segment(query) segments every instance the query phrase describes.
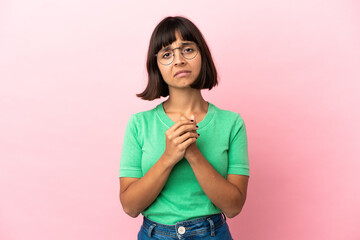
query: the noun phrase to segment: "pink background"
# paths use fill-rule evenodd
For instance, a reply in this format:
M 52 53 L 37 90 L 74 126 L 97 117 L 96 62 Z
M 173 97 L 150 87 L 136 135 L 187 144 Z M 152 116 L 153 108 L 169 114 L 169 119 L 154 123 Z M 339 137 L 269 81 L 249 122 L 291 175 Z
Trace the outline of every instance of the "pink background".
M 60 1 L 38 0 L 1 0 L 0 6 L 0 240 L 43 239 L 62 240 L 135 239 L 142 220 L 139 216 L 135 220 L 123 213 L 118 198 L 118 168 L 125 126 L 132 113 L 152 108 L 165 99 L 148 102 L 139 99 L 134 95 L 144 89 L 146 81 L 145 61 L 149 38 L 155 25 L 166 15 L 183 15 L 193 20 L 203 33 L 211 49 L 220 77 L 220 85 L 212 91 L 203 91 L 204 97 L 219 107 L 239 112 L 247 125 L 251 166 L 251 175 L 246 205 L 238 217 L 228 220 L 234 239 L 268 239 L 272 240 L 323 239 L 360 239 L 359 123 L 360 119 L 360 3 L 356 0 L 316 0 L 294 1 L 283 0 L 225 1 L 134 1 L 66 0 Z

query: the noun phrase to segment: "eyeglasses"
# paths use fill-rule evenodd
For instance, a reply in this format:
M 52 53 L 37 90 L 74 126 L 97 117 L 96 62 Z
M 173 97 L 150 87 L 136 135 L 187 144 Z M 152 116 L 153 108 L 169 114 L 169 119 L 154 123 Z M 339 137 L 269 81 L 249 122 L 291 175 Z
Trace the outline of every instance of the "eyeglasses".
M 180 53 L 185 59 L 190 60 L 196 57 L 199 51 L 199 49 L 196 43 L 190 42 L 188 43 L 183 43 L 180 47 L 172 49 L 171 48 L 167 47 L 161 50 L 156 54 L 154 55 L 157 57 L 157 61 L 164 65 L 168 65 L 172 63 L 174 59 L 175 54 L 175 50 L 178 49 L 180 50 Z

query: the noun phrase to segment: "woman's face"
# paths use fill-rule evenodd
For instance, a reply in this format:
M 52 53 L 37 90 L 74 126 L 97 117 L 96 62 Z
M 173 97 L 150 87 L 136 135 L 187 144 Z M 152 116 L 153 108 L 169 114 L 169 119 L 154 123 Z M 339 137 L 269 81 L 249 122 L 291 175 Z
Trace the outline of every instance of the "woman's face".
M 173 61 L 168 65 L 161 64 L 158 59 L 157 64 L 165 82 L 168 84 L 169 88 L 190 88 L 190 85 L 196 80 L 200 73 L 201 69 L 201 55 L 198 49 L 195 57 L 191 59 L 186 59 L 191 57 L 191 48 L 187 48 L 188 44 L 194 42 L 186 41 L 182 40 L 181 35 L 177 32 L 175 33 L 176 41 L 169 45 L 164 47 L 159 53 L 163 52 L 162 50 L 167 48 L 176 50 L 173 51 L 175 55 Z M 183 50 L 184 56 L 179 52 L 181 51 L 180 47 L 183 46 Z M 164 53 L 160 57 L 159 55 L 157 59 L 164 57 Z M 167 52 L 172 54 L 171 50 Z M 168 53 L 165 57 L 170 56 Z M 186 56 L 187 58 L 183 57 Z

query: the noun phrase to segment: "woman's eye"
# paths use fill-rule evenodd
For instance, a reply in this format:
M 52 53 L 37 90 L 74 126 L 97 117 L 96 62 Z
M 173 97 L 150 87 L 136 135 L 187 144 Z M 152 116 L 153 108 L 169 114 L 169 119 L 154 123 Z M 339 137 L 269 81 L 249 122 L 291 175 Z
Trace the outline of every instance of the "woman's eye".
M 162 58 L 167 59 L 165 58 L 170 58 L 171 57 L 171 53 L 169 52 L 162 54 Z
M 188 47 L 184 49 L 183 52 L 186 53 L 190 53 L 194 51 L 194 49 L 190 47 Z

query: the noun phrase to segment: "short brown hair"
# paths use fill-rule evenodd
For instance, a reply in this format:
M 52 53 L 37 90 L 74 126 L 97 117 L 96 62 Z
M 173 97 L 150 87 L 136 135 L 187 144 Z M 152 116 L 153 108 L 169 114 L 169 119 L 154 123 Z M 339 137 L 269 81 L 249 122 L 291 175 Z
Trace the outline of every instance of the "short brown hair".
M 211 89 L 218 84 L 217 76 L 217 72 L 208 47 L 205 40 L 200 31 L 190 20 L 180 16 L 176 16 L 174 17 L 167 17 L 160 22 L 153 31 L 150 41 L 147 57 L 147 63 L 146 63 L 148 75 L 148 82 L 147 86 L 143 92 L 135 95 L 145 100 L 153 100 L 162 96 L 165 97 L 169 95 L 169 91 L 168 86 L 164 80 L 158 67 L 155 55 L 159 50 L 177 40 L 176 39 L 175 33 L 179 32 L 183 40 L 188 41 L 192 41 L 198 44 L 200 51 L 202 60 L 201 69 L 199 76 L 191 86 L 192 88 L 201 89 Z

